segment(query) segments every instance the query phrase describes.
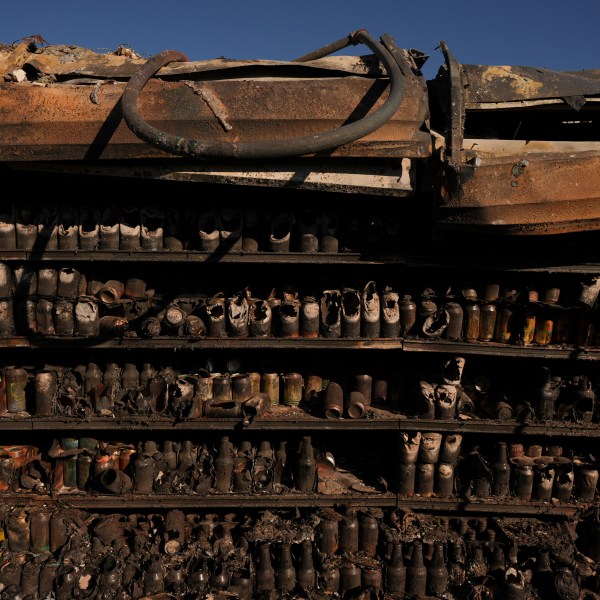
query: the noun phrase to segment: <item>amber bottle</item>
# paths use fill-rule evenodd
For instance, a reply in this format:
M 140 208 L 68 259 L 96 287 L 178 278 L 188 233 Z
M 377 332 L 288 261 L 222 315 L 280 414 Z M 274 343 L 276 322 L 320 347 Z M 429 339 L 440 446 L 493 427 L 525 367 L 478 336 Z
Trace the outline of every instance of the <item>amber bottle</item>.
M 435 596 L 441 595 L 446 591 L 448 584 L 448 571 L 445 564 L 444 555 L 444 547 L 442 542 L 435 541 L 433 556 L 429 567 L 427 571 L 427 586 L 428 594 Z
M 406 571 L 406 592 L 410 597 L 417 596 L 423 596 L 426 594 L 427 572 L 423 559 L 423 547 L 421 541 L 414 541 L 413 546 L 412 557 Z
M 268 543 L 265 542 L 260 544 L 257 550 L 256 581 L 256 586 L 258 594 L 275 590 L 275 572 L 272 564 L 270 552 L 270 547 Z
M 406 568 L 403 561 L 403 548 L 400 542 L 394 543 L 390 560 L 386 567 L 385 583 L 387 592 L 400 595 L 404 593 L 406 584 Z
M 233 469 L 233 464 L 232 447 L 228 437 L 224 435 L 221 439 L 218 451 L 217 456 L 214 462 L 215 472 L 215 489 L 219 492 L 229 492 L 231 488 Z
M 303 437 L 297 469 L 297 489 L 302 492 L 309 493 L 315 491 L 317 474 L 313 448 L 310 435 Z
M 295 588 L 296 582 L 296 573 L 292 562 L 291 547 L 289 543 L 282 543 L 280 546 L 279 558 L 277 570 L 276 574 L 277 590 L 283 594 L 291 592 Z
M 299 587 L 303 590 L 306 591 L 312 590 L 315 586 L 316 580 L 316 575 L 314 566 L 312 542 L 309 540 L 304 540 L 302 544 L 302 551 L 300 561 L 297 570 L 297 578 Z

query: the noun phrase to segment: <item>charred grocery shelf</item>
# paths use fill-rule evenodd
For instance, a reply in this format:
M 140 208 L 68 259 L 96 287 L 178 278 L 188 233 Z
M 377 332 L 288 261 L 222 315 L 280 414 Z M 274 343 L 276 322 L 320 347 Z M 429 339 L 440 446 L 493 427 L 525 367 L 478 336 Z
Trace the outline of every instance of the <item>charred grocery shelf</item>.
M 234 431 L 247 432 L 270 431 L 374 431 L 421 431 L 452 434 L 521 435 L 532 437 L 559 437 L 600 438 L 600 425 L 595 423 L 568 423 L 557 421 L 542 423 L 523 423 L 512 420 L 493 421 L 489 420 L 447 420 L 411 419 L 399 415 L 386 417 L 352 419 L 348 418 L 328 419 L 305 414 L 285 417 L 269 416 L 256 419 L 250 425 L 244 426 L 239 418 L 207 418 L 178 421 L 164 418 L 132 417 L 74 419 L 66 418 L 0 417 L 0 431 L 158 431 L 164 432 L 209 431 Z
M 299 252 L 289 253 L 262 252 L 244 253 L 218 252 L 211 253 L 196 251 L 104 251 L 100 250 L 91 252 L 62 250 L 50 251 L 34 251 L 17 250 L 15 251 L 0 251 L 0 261 L 5 262 L 13 261 L 24 262 L 89 262 L 168 263 L 194 262 L 198 263 L 263 264 L 317 264 L 321 265 L 358 264 L 370 265 L 397 264 L 405 264 L 406 260 L 403 255 L 376 255 L 356 253 L 303 253 Z
M 596 275 L 600 273 L 600 263 L 594 262 L 574 263 L 551 259 L 539 263 L 525 262 L 518 264 L 491 259 L 478 263 L 474 257 L 464 262 L 457 256 L 452 256 L 445 259 L 439 256 L 421 256 L 403 253 L 339 252 L 335 253 L 319 252 L 312 253 L 294 252 L 205 252 L 192 250 L 178 251 L 162 251 L 96 250 L 92 251 L 76 250 L 46 250 L 42 248 L 33 250 L 0 250 L 0 262 L 78 262 L 159 263 L 185 263 L 190 262 L 208 264 L 267 264 L 296 265 L 300 264 L 317 265 L 393 265 L 414 268 L 440 269 L 451 268 L 457 271 L 461 269 L 525 273 L 570 274 L 585 274 Z
M 151 494 L 147 495 L 137 494 L 115 495 L 81 495 L 62 493 L 50 496 L 38 497 L 37 503 L 50 503 L 62 507 L 86 509 L 114 509 L 118 510 L 129 509 L 177 508 L 228 508 L 234 506 L 249 508 L 270 508 L 318 507 L 345 506 L 367 507 L 371 506 L 386 507 L 397 507 L 397 496 L 391 493 L 371 494 L 362 494 L 358 493 L 335 495 L 291 493 L 280 494 L 267 493 L 254 495 L 229 493 L 200 495 L 172 494 Z M 4 498 L 13 503 L 21 503 L 21 494 L 13 494 Z M 33 494 L 22 501 L 30 502 L 36 498 Z
M 414 497 L 406 498 L 392 493 L 368 494 L 353 493 L 332 495 L 318 494 L 290 493 L 240 494 L 230 493 L 195 495 L 183 494 L 145 494 L 99 495 L 60 493 L 44 495 L 12 493 L 0 495 L 4 502 L 13 505 L 33 504 L 63 508 L 119 510 L 169 508 L 187 509 L 224 508 L 239 506 L 246 508 L 269 508 L 324 507 L 341 506 L 361 508 L 374 507 L 392 507 L 419 512 L 433 512 L 452 515 L 471 514 L 526 516 L 570 517 L 588 510 L 594 503 L 556 503 L 541 501 L 518 501 L 513 498 L 500 501 L 488 499 L 459 499 Z
M 313 350 L 394 350 L 415 353 L 419 352 L 464 355 L 496 356 L 521 358 L 595 361 L 600 360 L 600 348 L 592 347 L 556 346 L 521 346 L 489 342 L 481 343 L 456 342 L 443 340 L 433 340 L 390 338 L 238 338 L 181 337 L 161 336 L 152 339 L 132 338 L 67 337 L 57 336 L 35 337 L 18 336 L 0 338 L 0 349 L 26 348 L 33 349 L 103 349 L 144 350 L 163 349 L 182 350 L 187 349 L 218 350 L 253 350 L 257 349 L 272 350 L 296 349 Z
M 540 501 L 518 501 L 513 498 L 503 501 L 479 499 L 475 500 L 435 498 L 414 498 L 398 498 L 398 508 L 407 509 L 420 512 L 433 512 L 457 514 L 475 514 L 525 516 L 538 516 L 543 515 L 551 517 L 568 517 L 573 516 L 588 509 L 591 503 L 556 503 Z
M 458 355 L 502 356 L 520 358 L 553 359 L 588 360 L 594 361 L 600 359 L 600 348 L 568 346 L 564 345 L 558 346 L 542 346 L 532 345 L 522 346 L 490 342 L 459 342 L 444 340 L 402 339 L 402 350 L 406 352 L 427 352 L 446 353 Z
M 224 350 L 259 349 L 273 350 L 286 349 L 358 349 L 387 350 L 401 350 L 401 340 L 388 338 L 320 338 L 316 339 L 304 338 L 232 338 L 179 337 L 161 336 L 149 339 L 130 338 L 66 337 L 55 336 L 39 337 L 16 336 L 0 338 L 0 348 L 59 349 L 63 348 L 76 349 L 107 349 L 142 350 L 165 349 L 179 350 L 188 349 Z

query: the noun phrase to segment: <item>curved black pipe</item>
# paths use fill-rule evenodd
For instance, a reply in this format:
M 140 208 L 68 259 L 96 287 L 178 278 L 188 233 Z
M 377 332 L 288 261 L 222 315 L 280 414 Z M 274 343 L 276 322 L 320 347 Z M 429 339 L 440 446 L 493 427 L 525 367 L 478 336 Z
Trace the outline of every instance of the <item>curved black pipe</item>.
M 339 41 L 298 59 L 295 62 L 302 62 L 306 56 L 317 55 L 321 56 L 344 47 L 341 42 L 347 45 L 354 43 L 362 43 L 370 48 L 383 64 L 390 80 L 390 93 L 382 106 L 374 112 L 358 120 L 335 129 L 312 135 L 282 140 L 243 142 L 206 142 L 174 135 L 154 128 L 142 119 L 136 106 L 139 94 L 148 81 L 160 68 L 173 61 L 188 61 L 187 57 L 178 51 L 164 51 L 150 58 L 130 79 L 122 95 L 121 102 L 124 120 L 135 135 L 149 144 L 166 152 L 191 158 L 205 159 L 220 157 L 248 159 L 267 158 L 282 158 L 300 156 L 333 149 L 363 137 L 379 128 L 395 114 L 402 101 L 404 92 L 402 74 L 395 60 L 386 48 L 362 29 Z

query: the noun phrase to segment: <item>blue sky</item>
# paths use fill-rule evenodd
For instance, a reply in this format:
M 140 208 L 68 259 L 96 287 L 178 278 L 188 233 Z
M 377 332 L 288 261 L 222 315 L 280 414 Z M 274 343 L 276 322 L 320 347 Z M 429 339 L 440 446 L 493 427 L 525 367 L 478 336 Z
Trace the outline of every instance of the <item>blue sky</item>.
M 359 28 L 365 28 L 376 38 L 385 33 L 392 35 L 400 47 L 418 49 L 430 55 L 424 70 L 427 77 L 433 77 L 442 61 L 441 52 L 435 49 L 441 39 L 446 41 L 458 60 L 464 63 L 538 66 L 561 70 L 600 68 L 598 29 L 600 22 L 600 0 L 542 1 L 452 1 L 408 2 L 397 0 L 298 1 L 292 2 L 267 0 L 247 1 L 142 1 L 82 0 L 76 1 L 55 0 L 5 1 L 0 20 L 0 42 L 9 43 L 28 35 L 39 34 L 52 44 L 73 44 L 104 52 L 125 44 L 146 57 L 168 48 L 185 52 L 192 61 L 224 56 L 229 58 L 289 60 L 332 42 Z M 345 52 L 349 54 L 369 52 L 363 45 Z

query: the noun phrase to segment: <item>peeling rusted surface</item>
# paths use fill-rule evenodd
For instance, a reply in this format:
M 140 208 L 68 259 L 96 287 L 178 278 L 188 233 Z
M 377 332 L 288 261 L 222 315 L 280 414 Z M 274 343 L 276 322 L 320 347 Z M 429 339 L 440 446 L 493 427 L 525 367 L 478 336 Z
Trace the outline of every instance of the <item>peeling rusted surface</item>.
M 464 79 L 464 96 L 466 102 L 504 102 L 548 98 L 564 98 L 574 96 L 595 96 L 600 95 L 600 81 L 584 76 L 534 67 L 514 66 L 461 65 L 462 72 Z
M 183 82 L 150 81 L 139 100 L 140 111 L 154 127 L 178 135 L 204 139 L 234 142 L 265 139 L 280 140 L 303 135 L 311 135 L 340 126 L 350 119 L 356 119 L 377 109 L 387 98 L 386 81 L 349 76 L 344 78 L 269 80 L 225 80 L 211 82 L 211 90 L 227 110 L 231 131 L 226 131 L 203 99 Z M 43 87 L 25 84 L 0 84 L 0 160 L 79 160 L 95 158 L 145 158 L 165 156 L 134 136 L 121 119 L 119 100 L 124 88 L 123 82 L 104 87 L 97 95 L 97 104 L 90 99 L 91 86 L 52 84 Z M 428 113 L 426 99 L 421 90 L 408 86 L 397 115 L 376 131 L 353 143 L 334 150 L 332 156 L 399 156 L 421 156 L 429 154 L 431 139 L 423 125 Z
M 576 154 L 546 154 L 482 159 L 480 165 L 471 167 L 468 178 L 465 174 L 459 188 L 438 211 L 439 226 L 469 229 L 491 229 L 510 234 L 551 234 L 596 229 L 600 229 L 600 152 L 588 152 Z
M 566 73 L 541 68 L 460 64 L 442 42 L 446 62 L 430 85 L 431 99 L 436 102 L 438 122 L 432 127 L 442 129 L 446 141 L 443 182 L 440 186 L 435 212 L 436 226 L 441 229 L 492 232 L 513 235 L 536 235 L 565 233 L 600 229 L 600 213 L 598 209 L 600 152 L 595 125 L 595 108 L 600 92 L 600 82 L 590 73 Z

